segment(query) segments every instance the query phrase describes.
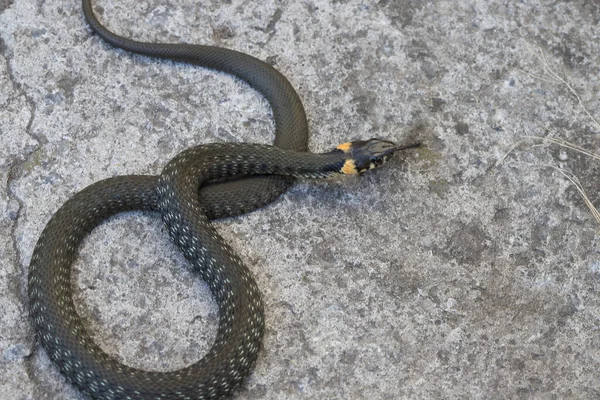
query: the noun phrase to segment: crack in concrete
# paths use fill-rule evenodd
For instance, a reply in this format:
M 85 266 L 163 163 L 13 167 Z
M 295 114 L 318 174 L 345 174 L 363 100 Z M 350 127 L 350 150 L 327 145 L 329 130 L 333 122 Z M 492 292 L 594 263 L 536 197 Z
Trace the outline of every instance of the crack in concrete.
M 24 165 L 48 142 L 43 136 L 39 137 L 31 132 L 36 113 L 36 104 L 27 94 L 16 79 L 10 60 L 12 55 L 6 46 L 4 40 L 0 37 L 0 53 L 5 60 L 8 78 L 16 95 L 23 97 L 30 111 L 30 116 L 24 132 L 38 144 L 28 153 L 21 157 L 14 155 L 8 165 L 8 172 L 6 180 L 6 194 L 9 200 L 17 202 L 17 208 L 11 222 L 9 234 L 14 255 L 15 270 L 18 270 L 17 277 L 13 278 L 14 283 L 12 287 L 15 292 L 15 298 L 19 299 L 23 312 L 28 315 L 27 273 L 22 254 L 18 244 L 18 230 L 25 208 L 24 202 L 15 191 L 14 184 L 22 177 Z M 39 346 L 34 332 L 30 330 L 25 339 L 30 345 L 30 351 L 28 355 L 23 357 L 24 367 L 28 377 L 34 385 L 34 393 L 39 391 L 40 383 L 34 372 L 33 360 Z M 12 5 L 12 1 L 0 0 L 0 13 Z
M 17 196 L 16 196 L 11 188 L 11 186 L 15 179 L 15 169 L 21 163 L 15 158 L 9 165 L 8 173 L 6 182 L 8 198 L 17 202 L 18 206 L 10 228 L 10 234 L 13 251 L 15 255 L 15 264 L 21 269 L 21 276 L 25 273 L 22 259 L 22 255 L 18 245 L 17 235 L 16 230 L 17 232 L 18 223 L 22 213 L 23 205 L 23 201 Z M 18 287 L 16 294 L 17 298 L 25 299 L 27 294 L 21 278 L 15 287 Z M 22 305 L 27 304 L 22 302 Z
M 262 48 L 270 42 L 277 32 L 276 27 L 278 23 L 281 19 L 283 12 L 281 8 L 277 8 L 275 12 L 269 21 L 266 27 L 255 27 L 253 28 L 264 33 L 269 34 L 265 42 L 258 44 Z
M 281 9 L 279 7 L 275 12 L 264 31 L 267 32 L 271 33 L 271 36 L 276 33 L 276 26 L 277 24 L 280 20 L 283 13 Z
M 35 373 L 35 359 L 38 354 L 39 344 L 36 340 L 33 344 L 30 353 L 23 357 L 23 361 L 25 372 L 30 381 L 33 385 L 33 393 L 36 398 L 43 398 L 39 395 L 44 391 L 41 390 L 42 384 L 41 380 L 39 379 L 39 375 Z
M 23 167 L 32 157 L 37 152 L 49 141 L 43 137 L 39 137 L 31 132 L 31 130 L 36 113 L 36 106 L 34 102 L 21 87 L 15 77 L 10 61 L 10 56 L 8 51 L 2 38 L 0 38 L 0 54 L 5 58 L 8 77 L 12 85 L 14 91 L 24 98 L 30 109 L 30 117 L 25 128 L 25 133 L 30 137 L 35 140 L 37 144 L 30 153 L 21 158 L 15 156 L 9 164 L 6 186 L 7 195 L 9 199 L 17 202 L 18 206 L 11 228 L 11 234 L 12 245 L 15 252 L 17 265 L 19 265 L 23 274 L 25 273 L 25 269 L 22 258 L 22 255 L 18 245 L 16 232 L 24 209 L 24 202 L 18 195 L 14 189 L 14 183 L 19 180 L 23 173 Z M 26 288 L 22 288 L 19 293 L 26 298 Z

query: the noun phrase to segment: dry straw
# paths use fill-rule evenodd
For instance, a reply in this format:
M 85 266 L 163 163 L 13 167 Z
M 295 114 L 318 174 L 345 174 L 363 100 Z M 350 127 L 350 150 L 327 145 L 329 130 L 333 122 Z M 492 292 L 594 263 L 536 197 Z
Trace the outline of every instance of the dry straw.
M 539 75 L 523 70 L 519 70 L 535 79 L 550 83 L 564 85 L 577 100 L 580 107 L 591 120 L 600 133 L 600 125 L 587 109 L 583 103 L 579 95 L 567 81 L 556 73 L 550 66 L 542 49 L 538 46 L 533 47 L 530 43 L 525 42 L 529 51 L 536 57 L 542 67 L 543 75 Z M 518 141 L 500 158 L 496 164 L 496 168 L 505 160 L 507 156 L 519 146 L 529 142 L 537 142 L 553 144 L 578 152 L 596 160 L 600 160 L 600 155 L 560 138 L 549 136 L 545 137 L 529 135 L 523 137 Z M 573 184 L 582 197 L 586 205 L 599 225 L 600 223 L 600 213 L 588 197 L 579 179 L 574 173 L 570 171 L 555 165 L 544 165 L 558 171 Z M 550 136 L 555 132 L 549 131 Z

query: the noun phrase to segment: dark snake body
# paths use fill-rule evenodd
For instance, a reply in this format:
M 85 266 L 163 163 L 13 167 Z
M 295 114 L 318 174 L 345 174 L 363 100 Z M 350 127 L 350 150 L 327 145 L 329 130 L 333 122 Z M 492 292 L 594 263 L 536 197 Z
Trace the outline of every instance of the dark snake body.
M 218 47 L 190 44 L 175 44 L 139 42 L 115 34 L 104 27 L 97 19 L 92 8 L 91 0 L 83 0 L 83 12 L 88 25 L 101 37 L 113 46 L 138 54 L 184 62 L 220 71 L 237 77 L 246 82 L 264 96 L 271 106 L 275 123 L 275 146 L 285 149 L 300 151 L 308 151 L 308 126 L 305 112 L 301 100 L 291 84 L 282 74 L 270 65 L 252 56 L 232 50 Z M 206 185 L 201 190 L 200 200 L 211 219 L 234 216 L 255 210 L 275 200 L 290 187 L 294 180 L 284 176 L 258 176 L 230 182 Z
M 199 146 L 183 152 L 168 164 L 161 176 L 124 176 L 112 178 L 93 184 L 68 200 L 51 219 L 39 238 L 30 263 L 29 280 L 30 312 L 40 342 L 66 378 L 91 397 L 99 399 L 192 399 L 219 398 L 229 395 L 249 373 L 257 357 L 264 329 L 262 300 L 254 279 L 235 254 L 210 226 L 209 219 L 236 215 L 256 209 L 274 200 L 290 186 L 294 176 L 325 176 L 340 168 L 344 161 L 339 152 L 319 156 L 301 152 L 307 149 L 307 122 L 300 99 L 286 78 L 269 65 L 248 55 L 225 49 L 200 45 L 141 43 L 118 36 L 104 28 L 94 16 L 90 0 L 83 0 L 83 10 L 90 27 L 112 45 L 137 53 L 191 63 L 225 72 L 244 80 L 266 97 L 273 110 L 276 128 L 275 147 L 261 145 L 225 144 Z M 74 307 L 71 284 L 71 266 L 77 256 L 77 250 L 85 235 L 110 216 L 128 210 L 160 211 L 173 239 L 209 286 L 219 306 L 220 320 L 216 340 L 208 354 L 197 363 L 174 372 L 149 372 L 124 366 L 105 353 L 92 341 Z M 260 176 L 203 185 L 198 196 L 198 188 L 204 182 L 230 176 L 256 175 Z M 260 174 L 282 174 L 286 177 Z
M 95 183 L 73 196 L 53 216 L 40 236 L 30 263 L 29 288 L 31 315 L 41 343 L 52 360 L 66 377 L 81 390 L 96 399 L 204 399 L 221 398 L 231 393 L 249 373 L 257 357 L 264 329 L 262 300 L 254 278 L 231 249 L 215 231 L 198 200 L 198 186 L 205 182 L 225 177 L 255 174 L 290 174 L 309 177 L 324 177 L 338 171 L 345 162 L 339 151 L 321 155 L 282 150 L 272 146 L 241 144 L 204 144 L 184 151 L 167 164 L 161 176 L 120 176 Z M 77 250 L 85 235 L 105 219 L 117 213 L 130 210 L 160 211 L 172 238 L 208 285 L 219 307 L 220 320 L 215 342 L 207 355 L 197 363 L 174 372 L 148 372 L 120 364 L 96 345 L 85 330 L 73 304 L 71 284 L 71 266 L 77 255 Z

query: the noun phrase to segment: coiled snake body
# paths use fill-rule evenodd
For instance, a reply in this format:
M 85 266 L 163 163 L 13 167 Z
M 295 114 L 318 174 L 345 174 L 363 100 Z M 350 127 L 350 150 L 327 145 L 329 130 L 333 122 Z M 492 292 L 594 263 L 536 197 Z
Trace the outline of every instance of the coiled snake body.
M 95 183 L 73 196 L 53 216 L 41 234 L 33 253 L 29 273 L 30 314 L 41 344 L 66 378 L 91 397 L 99 399 L 190 399 L 221 398 L 231 394 L 249 373 L 257 357 L 264 329 L 262 300 L 254 278 L 231 249 L 212 228 L 209 219 L 236 215 L 256 209 L 272 201 L 285 191 L 294 177 L 321 178 L 336 173 L 360 173 L 384 163 L 398 148 L 393 143 L 375 139 L 346 143 L 331 152 L 323 154 L 304 153 L 307 146 L 307 124 L 302 104 L 289 82 L 272 67 L 250 56 L 224 49 L 204 46 L 142 43 L 123 38 L 106 30 L 95 17 L 89 0 L 83 0 L 84 14 L 92 29 L 113 45 L 139 53 L 193 63 L 227 72 L 244 80 L 265 95 L 273 108 L 276 125 L 276 146 L 245 144 L 208 144 L 185 150 L 168 163 L 160 176 L 119 176 Z M 71 268 L 81 242 L 87 233 L 111 215 L 128 210 L 147 210 L 160 212 L 172 238 L 208 285 L 219 306 L 220 319 L 216 340 L 208 354 L 195 364 L 174 372 L 148 372 L 123 365 L 105 353 L 92 341 L 74 307 L 70 282 Z M 208 182 L 230 178 L 224 182 Z

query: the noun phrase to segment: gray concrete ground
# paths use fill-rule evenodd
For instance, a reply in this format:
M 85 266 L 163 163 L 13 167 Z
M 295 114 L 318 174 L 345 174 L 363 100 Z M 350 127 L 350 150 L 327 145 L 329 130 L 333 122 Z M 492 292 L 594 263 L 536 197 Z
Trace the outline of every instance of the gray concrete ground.
M 404 160 L 362 178 L 300 183 L 277 203 L 253 214 L 218 223 L 218 228 L 255 273 L 266 302 L 267 333 L 255 370 L 235 399 L 555 398 L 600 398 L 600 253 L 599 228 L 574 187 L 550 165 L 559 163 L 574 172 L 597 204 L 599 162 L 555 147 L 521 147 L 496 169 L 493 165 L 521 135 L 546 135 L 548 131 L 596 151 L 600 132 L 564 85 L 538 80 L 523 71 L 541 74 L 540 62 L 528 50 L 528 43 L 542 47 L 551 65 L 580 93 L 582 103 L 599 119 L 600 5 L 592 1 L 448 1 L 289 1 L 97 0 L 99 17 L 112 29 L 127 36 L 152 41 L 218 44 L 257 56 L 274 64 L 297 87 L 310 119 L 312 151 L 325 151 L 350 138 L 387 137 L 400 142 L 422 139 L 427 147 L 406 153 Z M 48 219 L 65 200 L 89 184 L 114 175 L 158 173 L 172 156 L 193 144 L 220 141 L 271 142 L 273 126 L 268 105 L 260 95 L 231 77 L 201 68 L 132 55 L 108 46 L 85 27 L 79 1 L 1 0 L 0 5 L 0 163 L 1 167 L 0 198 L 0 399 L 83 399 L 59 374 L 37 343 L 27 316 L 26 276 L 34 244 Z M 200 359 L 214 338 L 218 315 L 208 291 L 171 244 L 157 216 L 131 212 L 102 225 L 84 242 L 74 278 L 78 306 L 100 346 L 129 365 L 155 370 L 173 370 Z

